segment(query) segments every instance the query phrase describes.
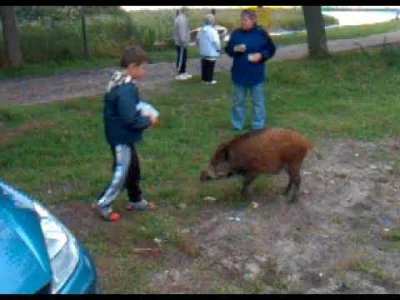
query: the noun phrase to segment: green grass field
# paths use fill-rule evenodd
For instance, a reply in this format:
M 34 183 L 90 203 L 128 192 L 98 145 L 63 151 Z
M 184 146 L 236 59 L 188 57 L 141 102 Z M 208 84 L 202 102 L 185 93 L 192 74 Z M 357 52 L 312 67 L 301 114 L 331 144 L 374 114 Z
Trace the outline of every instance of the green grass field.
M 124 214 L 124 222 L 114 228 L 104 225 L 95 230 L 91 224 L 79 229 L 78 235 L 85 243 L 96 260 L 100 271 L 103 290 L 109 293 L 146 293 L 152 291 L 148 284 L 154 273 L 163 269 L 163 262 L 150 260 L 139 262 L 131 259 L 133 243 L 160 237 L 167 237 L 169 242 L 164 250 L 166 257 L 174 252 L 181 238 L 179 230 L 195 223 L 199 212 L 205 206 L 203 197 L 212 194 L 219 199 L 216 209 L 220 206 L 234 206 L 241 203 L 232 188 L 237 182 L 211 184 L 200 190 L 199 185 L 199 173 L 220 141 L 233 136 L 230 126 L 230 113 L 232 90 L 229 73 L 218 73 L 219 84 L 213 87 L 200 85 L 198 77 L 191 81 L 170 84 L 169 93 L 153 91 L 148 95 L 161 113 L 161 127 L 146 131 L 142 145 L 138 146 L 143 172 L 143 187 L 146 197 L 157 203 L 160 209 L 154 213 L 136 215 L 132 218 Z M 103 134 L 102 113 L 102 99 L 96 97 L 29 106 L 13 106 L 0 108 L 0 165 L 3 179 L 15 185 L 49 205 L 64 207 L 73 204 L 90 205 L 110 179 L 111 156 Z M 329 138 L 351 137 L 363 140 L 378 140 L 390 136 L 394 137 L 400 134 L 398 90 L 400 78 L 399 73 L 395 68 L 389 67 L 377 52 L 370 57 L 358 52 L 337 55 L 332 59 L 324 61 L 300 61 L 272 62 L 269 66 L 269 82 L 266 88 L 268 116 L 268 125 L 273 126 L 291 126 L 317 141 Z M 241 292 L 258 292 L 257 287 L 249 284 L 245 287 L 225 286 L 214 287 L 216 291 Z M 115 201 L 115 209 L 122 210 L 126 200 L 125 193 Z M 122 241 L 118 244 L 110 244 L 111 235 L 118 235 Z

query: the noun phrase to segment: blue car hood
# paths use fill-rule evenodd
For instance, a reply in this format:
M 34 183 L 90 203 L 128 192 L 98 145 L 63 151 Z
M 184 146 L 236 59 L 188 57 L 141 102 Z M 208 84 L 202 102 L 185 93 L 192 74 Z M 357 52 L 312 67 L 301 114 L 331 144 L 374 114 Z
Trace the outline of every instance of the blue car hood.
M 49 283 L 51 283 L 52 277 L 50 262 L 40 224 L 40 220 L 33 206 L 32 200 L 20 192 L 14 189 L 0 180 L 0 294 L 29 294 L 36 293 Z

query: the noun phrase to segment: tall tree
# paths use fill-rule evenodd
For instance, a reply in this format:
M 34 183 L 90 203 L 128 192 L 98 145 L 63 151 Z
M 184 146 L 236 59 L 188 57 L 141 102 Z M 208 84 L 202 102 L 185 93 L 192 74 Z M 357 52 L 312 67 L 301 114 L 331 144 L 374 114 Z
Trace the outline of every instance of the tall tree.
M 321 6 L 302 6 L 303 14 L 304 16 L 307 33 L 308 46 L 309 56 L 312 58 L 324 58 L 329 57 L 326 34 L 325 29 L 325 22 L 322 13 Z
M 20 38 L 18 24 L 14 9 L 14 6 L 0 6 L 0 14 L 2 23 L 3 31 L 3 36 L 5 44 L 5 55 L 7 63 L 10 67 L 18 67 L 22 66 L 23 60 L 22 62 L 22 57 L 20 43 Z
M 86 59 L 90 58 L 89 57 L 89 52 L 87 36 L 86 20 L 85 18 L 86 8 L 85 6 L 81 6 L 81 14 L 82 30 L 84 49 L 84 54 Z

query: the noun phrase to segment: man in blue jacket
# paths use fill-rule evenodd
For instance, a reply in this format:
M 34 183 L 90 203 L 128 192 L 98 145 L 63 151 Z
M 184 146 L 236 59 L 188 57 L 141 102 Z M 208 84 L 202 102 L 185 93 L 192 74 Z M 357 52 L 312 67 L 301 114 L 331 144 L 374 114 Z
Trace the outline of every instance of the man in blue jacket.
M 241 14 L 241 28 L 234 30 L 225 49 L 226 53 L 233 58 L 233 64 L 231 70 L 231 74 L 234 85 L 234 92 L 232 113 L 231 120 L 233 129 L 239 131 L 243 130 L 246 114 L 246 98 L 248 90 L 250 90 L 253 104 L 253 129 L 260 129 L 265 126 L 267 114 L 264 101 L 264 87 L 266 80 L 266 61 L 272 58 L 276 52 L 276 48 L 272 40 L 266 30 L 257 24 L 257 16 L 255 12 L 250 10 L 243 10 Z

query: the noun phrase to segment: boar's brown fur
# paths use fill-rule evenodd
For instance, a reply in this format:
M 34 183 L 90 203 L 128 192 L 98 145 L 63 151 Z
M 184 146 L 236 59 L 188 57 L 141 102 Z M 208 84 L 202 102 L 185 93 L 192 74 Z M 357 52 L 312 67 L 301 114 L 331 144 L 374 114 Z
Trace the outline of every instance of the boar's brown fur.
M 225 143 L 221 143 L 215 152 L 207 170 L 201 172 L 201 181 L 233 176 L 234 175 L 241 175 L 244 179 L 241 193 L 247 200 L 249 185 L 261 174 L 277 174 L 284 168 L 289 176 L 289 183 L 283 192 L 287 196 L 292 189 L 293 191 L 290 201 L 296 201 L 298 196 L 299 189 L 301 181 L 300 173 L 301 165 L 309 149 L 313 150 L 317 155 L 320 160 L 321 156 L 314 148 L 313 144 L 294 129 L 272 128 L 267 129 L 257 130 L 242 134 Z

